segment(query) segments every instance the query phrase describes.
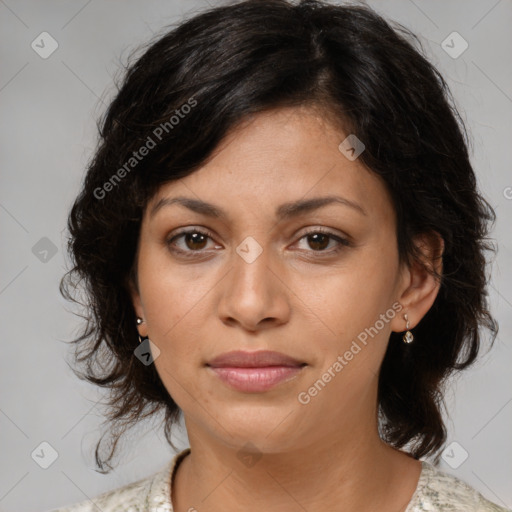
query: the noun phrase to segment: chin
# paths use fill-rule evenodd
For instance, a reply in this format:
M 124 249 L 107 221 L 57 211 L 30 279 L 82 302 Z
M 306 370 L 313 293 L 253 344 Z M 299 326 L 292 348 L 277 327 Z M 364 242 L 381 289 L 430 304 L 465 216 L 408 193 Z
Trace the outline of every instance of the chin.
M 290 408 L 277 407 L 262 411 L 262 405 L 254 407 L 252 412 L 249 407 L 238 407 L 236 411 L 230 411 L 224 415 L 219 409 L 216 418 L 222 427 L 218 427 L 218 424 L 212 426 L 216 431 L 218 436 L 222 437 L 225 444 L 236 450 L 241 449 L 249 442 L 252 446 L 252 450 L 263 451 L 267 453 L 278 453 L 288 446 L 291 448 L 302 442 L 297 438 L 297 430 L 295 422 L 295 415 L 289 414 Z

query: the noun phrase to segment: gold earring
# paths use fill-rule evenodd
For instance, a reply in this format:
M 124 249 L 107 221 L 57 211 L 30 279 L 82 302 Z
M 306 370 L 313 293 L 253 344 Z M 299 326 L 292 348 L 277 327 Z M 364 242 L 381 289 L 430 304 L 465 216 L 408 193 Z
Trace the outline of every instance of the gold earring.
M 403 342 L 408 344 L 412 343 L 414 339 L 413 335 L 409 329 L 409 322 L 408 315 L 404 313 L 404 318 L 406 322 L 406 332 L 403 336 Z
M 142 325 L 140 324 L 144 323 L 144 319 L 140 317 L 137 317 L 136 320 L 136 324 L 138 325 Z M 139 342 L 140 344 L 143 340 L 139 333 Z

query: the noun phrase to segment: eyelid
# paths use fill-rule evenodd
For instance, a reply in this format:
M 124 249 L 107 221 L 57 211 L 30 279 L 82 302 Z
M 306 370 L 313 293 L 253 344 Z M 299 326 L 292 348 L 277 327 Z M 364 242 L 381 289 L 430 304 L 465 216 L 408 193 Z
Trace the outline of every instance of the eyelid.
M 212 240 L 213 240 L 216 235 L 206 228 L 200 227 L 191 226 L 187 226 L 187 227 L 179 229 L 177 232 L 173 232 L 172 235 L 166 237 L 166 244 L 169 245 L 177 238 L 184 235 L 191 233 L 198 233 L 203 235 Z M 199 253 L 203 251 L 185 251 L 188 252 L 194 252 Z
M 353 246 L 353 242 L 348 236 L 335 233 L 329 229 L 325 228 L 311 228 L 298 237 L 297 243 L 308 236 L 315 234 L 322 234 L 327 236 L 331 239 L 336 241 L 338 244 L 334 249 L 318 251 L 315 251 L 311 249 L 305 251 L 307 252 L 315 254 L 317 258 L 326 257 L 330 256 L 335 255 L 345 248 Z
M 310 252 L 317 255 L 318 258 L 325 257 L 336 254 L 344 248 L 353 246 L 353 242 L 350 236 L 335 233 L 331 228 L 308 226 L 301 234 L 296 235 L 298 238 L 296 243 L 311 235 L 320 233 L 325 235 L 338 242 L 337 248 L 319 251 L 311 250 L 306 250 L 302 252 Z M 184 235 L 191 233 L 198 233 L 203 235 L 213 241 L 215 236 L 211 231 L 202 227 L 188 226 L 178 230 L 170 236 L 166 238 L 166 245 L 171 246 L 174 240 Z M 210 251 L 202 249 L 197 251 L 189 250 L 183 250 L 174 246 L 171 251 L 186 255 L 186 257 L 195 257 L 194 255 L 200 256 Z
M 307 235 L 311 234 L 320 233 L 328 235 L 334 238 L 336 237 L 344 239 L 350 240 L 350 237 L 342 232 L 338 231 L 333 228 L 329 228 L 321 226 L 309 225 L 311 226 L 306 226 L 303 230 L 299 231 L 296 236 L 300 236 L 302 238 Z

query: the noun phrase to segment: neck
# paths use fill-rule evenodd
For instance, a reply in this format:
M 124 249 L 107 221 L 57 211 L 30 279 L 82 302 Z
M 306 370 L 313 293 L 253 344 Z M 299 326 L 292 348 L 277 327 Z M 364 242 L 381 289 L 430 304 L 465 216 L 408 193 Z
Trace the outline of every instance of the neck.
M 183 512 L 196 509 L 211 512 L 278 510 L 282 512 L 294 512 L 301 509 L 310 512 L 318 512 L 328 510 L 390 511 L 397 512 L 405 509 L 416 487 L 422 464 L 407 455 L 389 446 L 380 439 L 374 423 L 371 428 L 346 430 L 345 428 L 334 430 L 327 437 L 323 435 L 314 442 L 283 451 L 258 450 L 255 446 L 230 447 L 215 438 L 195 434 L 200 431 L 192 426 L 187 422 L 191 451 L 178 468 L 173 485 L 172 499 L 175 512 Z

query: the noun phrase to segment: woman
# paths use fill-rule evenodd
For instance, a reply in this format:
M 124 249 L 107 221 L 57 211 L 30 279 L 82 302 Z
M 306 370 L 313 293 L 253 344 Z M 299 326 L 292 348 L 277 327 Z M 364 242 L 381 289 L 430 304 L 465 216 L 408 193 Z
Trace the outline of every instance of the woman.
M 392 512 L 433 510 L 504 511 L 467 485 L 419 458 L 438 455 L 447 438 L 440 410 L 444 379 L 475 361 L 484 327 L 496 336 L 497 325 L 487 309 L 485 267 L 486 234 L 495 213 L 479 193 L 468 155 L 463 124 L 451 106 L 449 89 L 437 71 L 405 37 L 413 36 L 401 27 L 394 29 L 370 9 L 311 1 L 249 0 L 203 12 L 161 37 L 131 67 L 101 126 L 101 141 L 69 218 L 70 252 L 75 266 L 62 282 L 63 293 L 70 299 L 78 278 L 84 281 L 89 300 L 88 325 L 77 342 L 88 380 L 111 389 L 112 448 L 104 458 L 98 444 L 95 455 L 99 468 L 109 467 L 122 431 L 142 417 L 164 410 L 166 438 L 182 413 L 191 446 L 177 454 L 166 468 L 146 478 L 104 494 L 93 502 L 102 510 L 246 511 L 345 510 Z M 59 512 L 96 509 L 89 500 Z

